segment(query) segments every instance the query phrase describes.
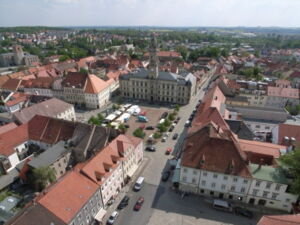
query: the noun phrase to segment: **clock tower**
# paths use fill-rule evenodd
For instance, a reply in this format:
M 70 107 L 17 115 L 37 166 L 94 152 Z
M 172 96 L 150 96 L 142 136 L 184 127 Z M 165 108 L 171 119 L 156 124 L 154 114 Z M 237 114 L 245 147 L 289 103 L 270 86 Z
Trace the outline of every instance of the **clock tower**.
M 156 38 L 155 33 L 152 33 L 150 46 L 149 47 L 149 52 L 150 62 L 148 67 L 149 69 L 149 75 L 148 73 L 149 78 L 154 79 L 156 79 L 158 77 L 159 67 L 158 69 L 159 64 L 159 60 L 157 55 L 158 51 L 157 46 L 157 42 Z

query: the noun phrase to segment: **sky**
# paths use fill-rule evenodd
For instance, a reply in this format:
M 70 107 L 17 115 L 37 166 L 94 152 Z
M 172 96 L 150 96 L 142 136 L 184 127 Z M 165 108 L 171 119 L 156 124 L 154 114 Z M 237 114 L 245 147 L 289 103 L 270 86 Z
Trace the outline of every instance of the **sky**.
M 255 27 L 259 26 L 300 27 L 300 0 L 0 0 L 0 26 L 35 26 L 39 25 L 48 26 L 228 26 L 246 26 Z

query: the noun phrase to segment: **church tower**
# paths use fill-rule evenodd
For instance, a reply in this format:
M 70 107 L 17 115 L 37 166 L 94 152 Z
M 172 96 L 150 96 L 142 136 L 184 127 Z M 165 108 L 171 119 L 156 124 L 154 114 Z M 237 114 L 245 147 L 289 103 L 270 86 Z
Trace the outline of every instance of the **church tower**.
M 23 62 L 24 54 L 21 46 L 19 45 L 14 45 L 13 47 L 14 57 L 14 61 L 16 65 L 20 65 L 24 63 Z
M 149 75 L 148 73 L 149 78 L 154 79 L 156 79 L 158 77 L 159 69 L 159 60 L 157 55 L 158 51 L 157 46 L 157 41 L 155 35 L 155 33 L 152 33 L 150 47 L 149 45 L 150 62 L 148 67 L 149 69 Z

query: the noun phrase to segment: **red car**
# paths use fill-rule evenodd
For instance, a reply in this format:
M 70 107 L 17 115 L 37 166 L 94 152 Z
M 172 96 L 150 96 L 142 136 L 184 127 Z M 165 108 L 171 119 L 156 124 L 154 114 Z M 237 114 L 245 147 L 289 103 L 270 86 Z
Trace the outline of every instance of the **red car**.
M 144 202 L 144 198 L 143 197 L 139 197 L 139 198 L 136 203 L 134 207 L 135 212 L 136 211 L 139 211 L 141 208 Z
M 146 115 L 146 111 L 144 111 L 139 114 L 139 115 L 144 116 Z
M 142 130 L 145 129 L 145 124 L 141 125 L 140 127 Z
M 166 152 L 164 153 L 167 155 L 171 154 L 172 150 L 172 148 L 167 148 Z

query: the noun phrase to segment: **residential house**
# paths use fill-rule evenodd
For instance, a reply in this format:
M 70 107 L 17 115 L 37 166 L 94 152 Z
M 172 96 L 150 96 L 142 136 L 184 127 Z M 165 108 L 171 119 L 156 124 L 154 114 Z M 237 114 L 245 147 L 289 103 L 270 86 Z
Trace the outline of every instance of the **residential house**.
M 272 107 L 284 108 L 285 106 L 290 105 L 298 105 L 299 103 L 299 89 L 291 87 L 291 82 L 287 80 L 276 80 L 275 82 L 275 86 L 268 86 L 267 92 L 268 96 L 268 99 L 266 105 Z
M 17 112 L 16 111 L 13 115 L 13 119 L 18 122 L 23 124 L 28 122 L 30 120 L 36 115 L 46 116 L 49 117 L 67 120 L 74 121 L 76 120 L 75 110 L 73 105 L 65 102 L 61 100 L 54 98 L 50 98 L 52 99 L 47 100 L 22 109 Z

